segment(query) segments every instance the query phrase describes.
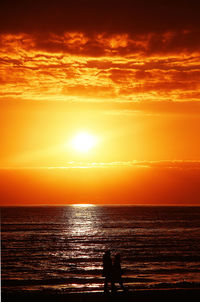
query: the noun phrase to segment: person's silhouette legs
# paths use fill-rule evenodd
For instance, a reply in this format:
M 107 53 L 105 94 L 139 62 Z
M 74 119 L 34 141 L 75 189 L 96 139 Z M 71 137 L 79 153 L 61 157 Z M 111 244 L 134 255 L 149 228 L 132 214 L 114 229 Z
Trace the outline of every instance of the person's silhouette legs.
M 104 293 L 107 293 L 108 291 L 108 279 L 109 278 L 105 277 L 104 284 Z

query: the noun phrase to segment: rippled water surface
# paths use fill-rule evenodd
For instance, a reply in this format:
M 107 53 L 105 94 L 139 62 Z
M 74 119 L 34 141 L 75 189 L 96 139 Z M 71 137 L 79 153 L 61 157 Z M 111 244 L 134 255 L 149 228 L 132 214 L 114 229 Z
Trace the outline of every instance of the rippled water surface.
M 199 287 L 200 281 L 200 207 L 92 207 L 17 207 L 1 208 L 1 232 L 2 254 L 2 289 L 9 292 L 30 290 L 34 291 L 49 290 L 69 292 L 86 291 L 101 291 L 103 287 L 102 266 L 102 255 L 106 249 L 111 249 L 112 255 L 118 252 L 122 255 L 122 265 L 124 272 L 124 283 L 129 288 Z

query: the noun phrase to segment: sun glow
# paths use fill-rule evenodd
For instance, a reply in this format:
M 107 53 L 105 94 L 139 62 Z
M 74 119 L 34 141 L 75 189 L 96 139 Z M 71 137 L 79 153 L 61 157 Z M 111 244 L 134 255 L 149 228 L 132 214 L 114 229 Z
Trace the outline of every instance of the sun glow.
M 80 132 L 82 133 L 78 133 L 72 140 L 72 146 L 76 151 L 83 152 L 87 152 L 93 148 L 96 144 L 97 141 L 95 137 L 92 135 L 86 132 Z
M 77 207 L 93 207 L 96 205 L 92 204 L 88 204 L 82 203 L 84 204 L 73 204 L 70 206 Z

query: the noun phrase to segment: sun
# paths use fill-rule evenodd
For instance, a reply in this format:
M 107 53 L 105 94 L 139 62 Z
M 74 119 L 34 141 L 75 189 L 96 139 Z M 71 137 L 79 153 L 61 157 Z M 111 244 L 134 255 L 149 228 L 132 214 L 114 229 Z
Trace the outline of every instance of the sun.
M 72 146 L 74 150 L 84 153 L 87 152 L 93 148 L 96 144 L 97 140 L 93 135 L 86 132 L 79 132 L 72 140 Z

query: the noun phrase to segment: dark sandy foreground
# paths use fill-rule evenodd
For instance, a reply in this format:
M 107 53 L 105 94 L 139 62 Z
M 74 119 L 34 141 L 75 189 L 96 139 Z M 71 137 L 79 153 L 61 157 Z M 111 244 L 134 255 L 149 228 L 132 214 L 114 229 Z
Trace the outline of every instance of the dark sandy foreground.
M 137 302 L 146 301 L 157 301 L 161 302 L 166 301 L 170 302 L 175 301 L 183 301 L 189 302 L 198 301 L 200 297 L 200 289 L 165 289 L 161 290 L 137 290 L 125 293 L 122 292 L 114 294 L 109 294 L 105 295 L 104 293 L 75 293 L 71 294 L 39 293 L 33 293 L 21 294 L 22 293 L 15 294 L 10 294 L 2 293 L 2 302 L 14 302 L 18 301 L 23 302 L 47 302 L 83 302 L 87 302 L 118 301 L 124 302 L 129 301 L 139 301 Z

